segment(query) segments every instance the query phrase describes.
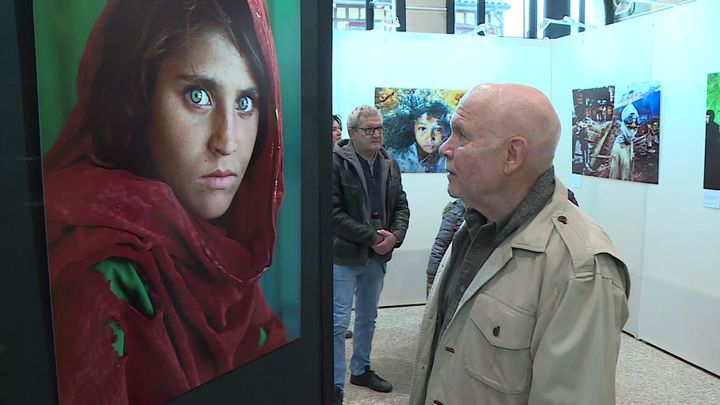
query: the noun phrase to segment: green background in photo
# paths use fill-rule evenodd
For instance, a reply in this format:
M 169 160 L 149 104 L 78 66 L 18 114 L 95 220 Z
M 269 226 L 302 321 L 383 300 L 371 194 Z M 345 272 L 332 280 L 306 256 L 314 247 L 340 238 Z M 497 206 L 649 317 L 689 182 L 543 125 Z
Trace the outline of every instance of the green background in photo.
M 267 0 L 267 4 L 277 48 L 282 99 L 286 196 L 281 208 L 278 224 L 278 235 L 272 268 L 263 276 L 262 283 L 269 304 L 283 319 L 290 339 L 298 338 L 300 331 L 300 177 L 301 170 L 300 107 L 301 100 L 300 62 L 300 0 Z M 54 143 L 77 101 L 77 76 L 78 66 L 86 41 L 95 21 L 105 7 L 105 1 L 70 0 L 58 1 L 34 0 L 35 33 L 41 142 L 43 154 L 47 153 Z
M 715 111 L 715 122 L 720 122 L 720 73 L 712 73 L 708 74 L 707 87 L 707 109 Z

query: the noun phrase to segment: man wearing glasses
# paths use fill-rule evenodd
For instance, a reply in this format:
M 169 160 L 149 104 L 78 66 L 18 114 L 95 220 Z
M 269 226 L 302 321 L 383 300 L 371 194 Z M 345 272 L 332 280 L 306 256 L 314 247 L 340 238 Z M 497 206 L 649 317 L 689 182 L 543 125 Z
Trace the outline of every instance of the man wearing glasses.
M 383 148 L 383 120 L 379 110 L 371 106 L 363 105 L 354 109 L 348 116 L 347 125 L 350 138 L 339 141 L 333 148 L 333 215 L 334 235 L 333 258 L 334 321 L 334 404 L 342 404 L 345 373 L 345 332 L 349 325 L 352 302 L 355 297 L 355 318 L 353 344 L 353 354 L 350 362 L 351 384 L 366 386 L 378 392 L 391 392 L 392 384 L 379 377 L 370 367 L 370 354 L 379 297 L 382 290 L 386 266 L 394 249 L 400 246 L 408 227 L 409 213 L 407 199 L 402 187 L 400 171 L 397 163 Z

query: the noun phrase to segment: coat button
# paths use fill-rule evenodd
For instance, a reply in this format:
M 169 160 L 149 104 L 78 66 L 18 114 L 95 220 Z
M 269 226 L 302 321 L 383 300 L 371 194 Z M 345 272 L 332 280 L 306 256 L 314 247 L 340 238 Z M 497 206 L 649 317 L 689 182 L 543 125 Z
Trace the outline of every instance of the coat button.
M 497 326 L 493 328 L 492 332 L 493 336 L 498 337 L 500 333 L 500 326 Z
M 454 348 L 450 347 L 445 347 L 445 351 L 447 351 L 451 353 L 455 353 L 455 352 Z
M 443 403 L 437 400 L 434 400 L 433 403 L 435 405 L 444 405 Z
M 558 221 L 564 224 L 567 224 L 567 218 L 564 216 L 559 216 L 558 219 Z

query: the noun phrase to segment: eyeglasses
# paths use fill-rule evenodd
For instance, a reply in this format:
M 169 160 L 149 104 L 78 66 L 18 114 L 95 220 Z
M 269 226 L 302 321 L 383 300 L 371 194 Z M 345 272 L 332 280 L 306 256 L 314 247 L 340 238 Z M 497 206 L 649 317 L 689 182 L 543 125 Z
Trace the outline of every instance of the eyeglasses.
M 363 128 L 359 127 L 355 127 L 355 129 L 362 130 L 366 136 L 371 136 L 377 131 L 379 135 L 383 135 L 384 133 L 384 127 L 369 127 Z

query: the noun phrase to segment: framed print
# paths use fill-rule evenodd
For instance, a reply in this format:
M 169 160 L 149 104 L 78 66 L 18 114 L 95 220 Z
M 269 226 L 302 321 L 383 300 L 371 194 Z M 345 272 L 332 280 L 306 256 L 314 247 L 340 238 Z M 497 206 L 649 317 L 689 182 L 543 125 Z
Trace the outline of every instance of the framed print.
M 450 119 L 465 91 L 457 90 L 424 89 L 408 88 L 386 88 L 376 87 L 375 92 L 375 105 L 382 112 L 385 129 L 384 147 L 397 162 L 402 173 L 434 173 L 445 172 L 445 158 L 439 154 L 440 145 L 451 135 Z
M 704 177 L 703 188 L 707 190 L 720 190 L 720 132 L 718 122 L 720 122 L 720 73 L 710 73 L 707 78 L 707 103 L 705 119 L 706 128 L 705 133 Z
M 39 216 L 44 264 L 37 270 L 50 302 L 52 326 L 48 333 L 57 371 L 57 398 L 63 403 L 178 403 L 246 398 L 252 403 L 282 403 L 299 396 L 318 403 L 329 380 L 328 361 L 323 362 L 327 337 L 320 326 L 329 315 L 329 275 L 324 275 L 321 230 L 321 194 L 315 185 L 324 174 L 316 158 L 322 142 L 302 139 L 308 128 L 315 133 L 322 127 L 317 117 L 329 115 L 329 90 L 320 89 L 316 78 L 329 71 L 330 7 L 316 2 L 244 0 L 176 1 L 109 0 L 105 1 L 35 2 L 32 14 L 21 17 L 34 22 L 35 58 L 28 59 L 37 66 L 37 104 L 31 113 L 39 130 L 42 168 Z M 303 31 L 299 21 L 318 21 L 326 13 L 328 24 Z M 300 377 L 287 373 L 287 365 L 298 363 L 311 372 Z M 302 52 L 325 40 L 327 52 Z M 314 104 L 304 107 L 303 90 L 315 96 Z M 280 383 L 291 389 L 287 393 L 267 388 Z M 38 134 L 25 130 L 24 137 L 31 140 Z
M 573 114 L 572 169 L 574 174 L 654 184 L 658 184 L 660 141 L 660 112 L 661 86 L 659 82 L 633 83 L 616 91 L 616 86 L 573 90 L 574 109 Z

